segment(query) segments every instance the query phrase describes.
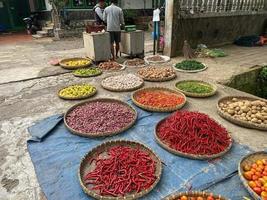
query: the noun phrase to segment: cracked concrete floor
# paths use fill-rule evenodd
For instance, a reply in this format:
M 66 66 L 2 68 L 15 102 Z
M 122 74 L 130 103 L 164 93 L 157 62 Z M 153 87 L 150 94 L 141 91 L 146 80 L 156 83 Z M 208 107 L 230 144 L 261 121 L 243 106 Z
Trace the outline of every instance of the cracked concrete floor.
M 36 121 L 53 114 L 65 112 L 68 107 L 76 103 L 75 101 L 65 101 L 61 100 L 57 97 L 56 93 L 59 88 L 68 84 L 83 82 L 88 82 L 97 86 L 99 90 L 97 97 L 116 97 L 122 99 L 129 95 L 129 93 L 115 93 L 104 91 L 99 84 L 100 80 L 107 75 L 106 73 L 99 77 L 86 79 L 81 79 L 74 77 L 69 73 L 61 68 L 48 65 L 49 59 L 56 57 L 65 58 L 63 57 L 83 56 L 84 52 L 81 39 L 73 39 L 73 40 L 54 42 L 49 40 L 33 41 L 28 43 L 7 45 L 1 46 L 0 55 L 0 132 L 0 200 L 44 200 L 45 198 L 38 184 L 34 170 L 27 150 L 26 141 L 30 137 L 26 129 Z M 201 79 L 219 83 L 229 78 L 233 75 L 247 70 L 254 65 L 261 65 L 267 63 L 267 47 L 244 48 L 233 46 L 223 47 L 229 55 L 228 57 L 215 59 L 199 59 L 209 66 L 209 70 L 196 74 L 189 74 L 177 73 L 179 79 Z M 224 120 L 217 115 L 215 106 L 218 99 L 223 96 L 230 95 L 248 95 L 236 90 L 220 85 L 218 85 L 219 89 L 218 95 L 207 99 L 198 99 L 188 98 L 187 109 L 196 110 L 207 113 L 227 127 L 236 141 L 249 146 L 256 150 L 262 150 L 267 148 L 266 135 L 263 131 L 252 130 L 239 127 L 232 124 Z M 145 83 L 146 86 L 154 85 L 173 87 L 175 81 L 163 83 Z M 165 65 L 171 65 L 183 58 L 176 58 Z M 127 69 L 122 73 L 129 72 L 135 72 L 137 69 Z

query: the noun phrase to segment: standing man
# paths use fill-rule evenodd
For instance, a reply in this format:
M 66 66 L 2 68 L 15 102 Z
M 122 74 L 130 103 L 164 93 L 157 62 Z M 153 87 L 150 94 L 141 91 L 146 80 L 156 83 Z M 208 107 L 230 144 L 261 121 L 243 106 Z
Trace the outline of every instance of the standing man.
M 98 2 L 93 9 L 93 10 L 95 13 L 95 20 L 97 25 L 104 25 L 103 14 L 105 4 L 105 0 L 99 0 Z
M 118 57 L 118 53 L 120 48 L 121 36 L 121 26 L 124 26 L 124 18 L 122 9 L 116 5 L 118 2 L 118 0 L 111 0 L 111 2 L 112 4 L 105 9 L 103 14 L 103 18 L 104 20 L 107 24 L 107 30 L 110 34 L 111 46 L 111 51 L 113 58 L 113 60 Z M 116 54 L 115 55 L 114 44 L 115 43 Z

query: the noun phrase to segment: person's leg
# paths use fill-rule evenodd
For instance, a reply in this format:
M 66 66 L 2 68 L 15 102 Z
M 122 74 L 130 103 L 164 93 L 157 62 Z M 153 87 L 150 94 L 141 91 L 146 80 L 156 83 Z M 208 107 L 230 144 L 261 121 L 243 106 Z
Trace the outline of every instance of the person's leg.
M 115 36 L 114 32 L 110 32 L 110 36 L 111 48 L 112 59 L 115 60 L 114 44 L 115 40 Z
M 118 55 L 120 48 L 121 36 L 121 32 L 116 32 L 115 35 L 116 51 L 116 58 L 118 58 Z

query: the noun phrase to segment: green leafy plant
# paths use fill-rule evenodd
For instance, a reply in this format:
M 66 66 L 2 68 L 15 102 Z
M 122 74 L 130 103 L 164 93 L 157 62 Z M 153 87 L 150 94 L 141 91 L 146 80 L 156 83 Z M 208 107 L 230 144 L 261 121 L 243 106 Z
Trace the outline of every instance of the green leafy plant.
M 266 80 L 267 82 L 267 66 L 264 66 L 261 71 L 259 75 L 259 78 L 263 80 Z

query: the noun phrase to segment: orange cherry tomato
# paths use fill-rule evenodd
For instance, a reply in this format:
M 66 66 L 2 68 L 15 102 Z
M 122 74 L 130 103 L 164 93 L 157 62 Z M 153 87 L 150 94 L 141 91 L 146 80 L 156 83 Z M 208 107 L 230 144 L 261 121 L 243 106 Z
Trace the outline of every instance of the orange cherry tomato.
M 255 183 L 257 187 L 261 187 L 262 185 L 262 183 L 258 180 L 256 180 Z
M 263 198 L 267 198 L 267 192 L 263 191 L 262 193 L 261 191 L 261 197 Z
M 254 187 L 253 190 L 254 192 L 260 195 L 262 191 L 261 188 L 257 187 Z
M 253 176 L 252 172 L 248 171 L 249 172 L 246 172 L 243 174 L 246 179 L 248 180 L 252 180 L 252 176 Z
M 266 159 L 262 159 L 262 163 L 265 165 L 267 165 L 267 160 Z
M 251 166 L 247 164 L 243 166 L 243 170 L 245 171 L 249 171 L 251 168 Z
M 256 171 L 257 173 L 256 168 L 253 168 L 249 171 L 252 172 L 254 174 Z
M 263 171 L 262 174 L 263 176 L 267 176 L 267 171 Z
M 257 167 L 256 170 L 258 172 L 262 172 L 264 170 L 260 167 Z
M 213 200 L 215 199 L 211 196 L 210 196 L 206 199 L 209 200 Z
M 248 185 L 252 188 L 256 187 L 256 183 L 254 181 L 250 181 L 249 180 Z
M 262 160 L 257 160 L 256 163 L 258 165 L 263 165 L 263 164 Z
M 254 181 L 258 180 L 259 177 L 256 175 L 252 175 L 252 180 Z
M 252 166 L 252 168 L 256 169 L 257 168 L 257 164 L 255 163 L 253 163 Z
M 187 200 L 189 199 L 185 196 L 183 196 L 182 195 L 181 200 Z
M 204 200 L 204 198 L 202 197 L 197 197 L 197 200 Z
M 261 172 L 257 172 L 254 174 L 260 178 L 263 176 Z
M 267 176 L 263 176 L 262 178 L 266 181 L 267 181 Z
M 263 178 L 259 178 L 258 180 L 262 183 L 263 186 L 265 182 L 265 180 Z

